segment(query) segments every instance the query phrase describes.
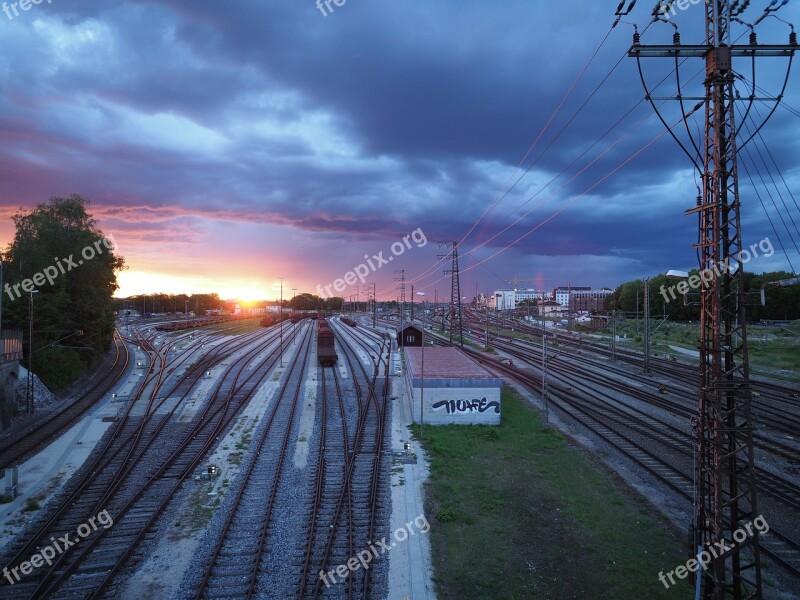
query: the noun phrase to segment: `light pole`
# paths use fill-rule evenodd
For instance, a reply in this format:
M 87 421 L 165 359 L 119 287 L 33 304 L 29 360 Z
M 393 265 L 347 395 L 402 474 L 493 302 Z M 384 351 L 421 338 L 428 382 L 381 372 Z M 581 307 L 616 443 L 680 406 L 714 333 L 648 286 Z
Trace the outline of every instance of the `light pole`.
M 38 292 L 38 290 L 31 290 L 29 298 L 29 353 L 27 397 L 28 409 L 29 414 L 34 414 L 35 410 L 34 388 L 33 377 L 33 294 Z
M 485 345 L 487 350 L 489 349 L 489 316 L 490 312 L 488 306 L 484 307 L 486 308 L 484 315 L 485 315 L 486 331 L 486 341 Z
M 281 282 L 280 295 L 279 313 L 280 317 L 280 367 L 283 367 L 283 354 L 282 356 L 283 348 L 283 309 L 282 305 L 283 297 L 283 285 L 284 277 L 279 278 Z
M 499 307 L 500 299 L 503 297 L 499 294 L 495 294 L 495 307 L 496 327 L 497 325 L 497 321 L 501 320 L 500 319 L 499 314 L 500 314 Z M 499 340 L 499 329 L 497 333 L 496 331 L 496 339 Z
M 645 278 L 644 283 L 644 327 L 643 331 L 644 357 L 644 372 L 648 375 L 650 372 L 650 347 L 651 343 L 650 336 L 650 308 L 649 285 L 649 278 Z
M 296 344 L 296 324 L 298 323 L 294 323 L 292 328 L 292 332 L 293 344 Z M 292 301 L 293 299 L 293 305 L 295 304 L 294 300 L 295 300 L 297 288 L 292 288 L 293 294 Z M 293 309 L 297 310 L 296 305 Z
M 421 367 L 421 383 L 420 406 L 420 439 L 422 439 L 423 433 L 423 429 L 424 393 L 424 359 L 425 337 L 425 302 L 424 300 L 425 292 L 417 292 L 417 295 L 423 296 L 423 315 L 422 338 Z M 413 296 L 412 298 L 412 304 L 413 302 Z
M 612 361 L 616 360 L 616 310 L 612 310 L 612 315 L 611 330 L 612 334 L 611 347 Z
M 5 342 L 3 341 L 2 326 L 2 294 L 0 294 L 0 345 L 2 345 L 2 350 L 0 350 L 0 356 L 5 353 Z M 3 286 L 3 266 L 4 264 L 2 258 L 0 258 L 0 291 Z
M 542 382 L 541 391 L 542 399 L 545 415 L 545 422 L 549 423 L 549 414 L 547 398 L 547 366 L 546 343 L 546 325 L 544 308 L 542 305 L 541 317 L 542 315 Z

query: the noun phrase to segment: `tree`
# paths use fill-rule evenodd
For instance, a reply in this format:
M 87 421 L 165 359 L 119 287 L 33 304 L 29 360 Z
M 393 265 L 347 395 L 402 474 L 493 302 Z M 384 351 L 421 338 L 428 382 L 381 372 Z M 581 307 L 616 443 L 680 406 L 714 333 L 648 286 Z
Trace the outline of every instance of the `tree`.
M 795 276 L 785 272 L 756 274 L 744 272 L 744 292 L 745 312 L 748 321 L 752 322 L 764 319 L 778 320 L 787 319 L 791 320 L 800 318 L 800 285 L 784 287 L 766 286 L 766 306 L 760 306 L 760 296 L 761 286 L 767 283 L 790 278 Z M 682 281 L 667 279 L 664 274 L 650 278 L 650 292 L 651 314 L 656 317 L 666 314 L 671 321 L 697 321 L 699 317 L 699 300 L 702 283 L 698 269 L 693 269 L 689 274 L 689 279 Z M 644 280 L 638 280 L 622 284 L 606 299 L 606 310 L 617 309 L 630 317 L 638 314 L 641 319 L 644 312 Z M 688 290 L 684 297 L 682 290 Z
M 4 286 L 4 316 L 8 326 L 27 331 L 29 303 L 33 289 L 34 321 L 34 371 L 48 387 L 58 388 L 68 384 L 110 348 L 115 326 L 111 295 L 118 289 L 115 273 L 125 267 L 124 259 L 116 254 L 113 238 L 107 238 L 87 211 L 88 201 L 77 194 L 66 198 L 52 198 L 29 212 L 21 210 L 12 218 L 16 227 L 15 237 L 5 253 Z M 29 341 L 25 335 L 24 345 L 27 362 Z
M 294 310 L 314 310 L 319 308 L 320 304 L 320 298 L 310 293 L 303 293 L 298 295 L 287 301 L 289 307 Z

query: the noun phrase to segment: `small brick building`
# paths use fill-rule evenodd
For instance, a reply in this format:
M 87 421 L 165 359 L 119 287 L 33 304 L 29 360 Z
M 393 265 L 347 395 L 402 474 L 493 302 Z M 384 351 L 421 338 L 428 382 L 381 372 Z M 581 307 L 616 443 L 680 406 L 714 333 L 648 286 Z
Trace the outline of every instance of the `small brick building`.
M 396 331 L 398 348 L 403 347 L 422 347 L 422 330 L 418 327 L 410 322 L 407 321 L 402 323 L 398 326 Z

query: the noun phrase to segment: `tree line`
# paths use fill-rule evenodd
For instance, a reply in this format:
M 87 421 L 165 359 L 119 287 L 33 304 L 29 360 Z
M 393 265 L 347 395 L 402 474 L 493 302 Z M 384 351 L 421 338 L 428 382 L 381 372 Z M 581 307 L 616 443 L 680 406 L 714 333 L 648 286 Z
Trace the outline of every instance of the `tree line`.
M 765 320 L 793 320 L 800 319 L 800 285 L 793 285 L 782 287 L 773 285 L 774 282 L 791 278 L 796 276 L 783 271 L 758 274 L 745 272 L 744 277 L 744 298 L 747 321 L 754 322 Z M 662 274 L 649 279 L 650 310 L 653 317 L 667 315 L 672 321 L 699 321 L 699 306 L 702 281 L 699 285 L 678 287 L 679 282 Z M 630 316 L 643 315 L 645 280 L 634 280 L 621 285 L 605 300 L 606 311 L 616 310 Z M 693 282 L 698 282 L 700 272 L 696 269 L 689 273 L 690 277 L 698 276 Z M 761 291 L 764 284 L 765 305 L 761 305 Z M 688 288 L 688 293 L 682 294 Z

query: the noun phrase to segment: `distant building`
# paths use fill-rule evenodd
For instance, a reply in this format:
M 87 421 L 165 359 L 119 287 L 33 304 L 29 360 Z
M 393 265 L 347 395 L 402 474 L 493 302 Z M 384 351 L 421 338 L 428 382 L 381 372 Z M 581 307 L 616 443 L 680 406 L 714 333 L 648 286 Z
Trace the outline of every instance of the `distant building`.
M 570 305 L 570 294 L 574 295 L 579 292 L 591 292 L 591 287 L 581 287 L 568 286 L 564 287 L 553 288 L 552 298 L 562 306 L 568 308 Z
M 15 410 L 16 394 L 16 389 L 19 379 L 19 362 L 23 357 L 23 349 L 22 345 L 23 333 L 17 330 L 3 330 L 0 339 L 0 431 L 7 429 L 11 422 Z
M 496 310 L 512 310 L 516 307 L 515 290 L 498 290 L 494 292 L 493 298 L 494 300 L 493 306 L 490 302 L 490 308 Z
M 539 313 L 540 317 L 542 315 L 542 311 L 544 311 L 544 316 L 560 316 L 567 313 L 568 309 L 562 306 L 556 301 L 547 301 L 540 303 L 539 308 L 540 308 Z
M 493 310 L 512 310 L 518 308 L 521 303 L 530 300 L 550 299 L 550 293 L 545 291 L 539 291 L 532 289 L 517 289 L 515 290 L 496 290 L 493 295 L 489 298 L 489 308 Z
M 488 306 L 492 310 L 513 310 L 519 308 L 524 302 L 532 300 L 539 302 L 556 302 L 567 311 L 577 312 L 582 311 L 588 312 L 604 310 L 605 300 L 614 291 L 606 288 L 595 290 L 587 286 L 564 286 L 553 288 L 552 292 L 529 289 L 505 290 L 496 290 L 489 298 Z M 551 308 L 549 312 L 555 312 Z
M 605 302 L 607 297 L 614 292 L 609 289 L 600 289 L 602 290 L 581 291 L 573 294 L 571 310 L 574 312 L 601 312 L 605 310 Z
M 590 287 L 562 287 L 564 286 L 553 289 L 553 297 L 555 301 L 572 312 L 585 312 L 602 311 L 605 307 L 605 299 L 614 292 L 606 287 L 599 290 L 594 290 Z

